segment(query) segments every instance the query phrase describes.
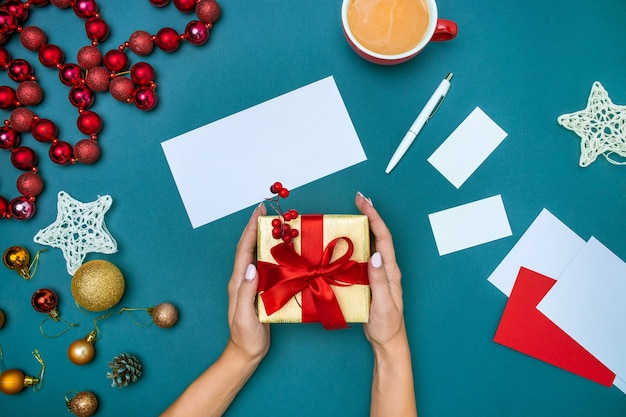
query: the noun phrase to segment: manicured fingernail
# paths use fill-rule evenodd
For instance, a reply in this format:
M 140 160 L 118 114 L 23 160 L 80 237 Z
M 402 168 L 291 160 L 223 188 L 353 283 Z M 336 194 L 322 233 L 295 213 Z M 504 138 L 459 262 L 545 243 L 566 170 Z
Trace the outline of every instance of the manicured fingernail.
M 245 275 L 245 279 L 249 281 L 253 280 L 255 277 L 257 272 L 256 268 L 254 264 L 249 264 L 246 270 Z
M 259 210 L 264 204 L 264 202 L 260 202 L 259 204 L 255 209 L 255 211 Z
M 358 190 L 357 194 L 371 205 L 373 206 L 373 204 L 372 200 L 364 195 L 359 191 Z
M 371 257 L 370 260 L 372 267 L 376 268 L 376 269 L 381 267 L 382 265 L 382 260 L 381 256 L 379 252 L 375 252 Z

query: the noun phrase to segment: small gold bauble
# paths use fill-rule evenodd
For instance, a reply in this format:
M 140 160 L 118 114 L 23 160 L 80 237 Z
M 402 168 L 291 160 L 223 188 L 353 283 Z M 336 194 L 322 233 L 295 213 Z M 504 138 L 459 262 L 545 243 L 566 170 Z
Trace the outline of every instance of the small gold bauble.
M 96 412 L 98 405 L 98 400 L 95 394 L 88 391 L 84 391 L 76 394 L 68 403 L 68 407 L 70 411 L 74 414 L 79 417 L 87 417 L 91 416 Z
M 10 269 L 18 272 L 23 278 L 27 280 L 31 278 L 29 269 L 30 255 L 28 251 L 24 248 L 19 246 L 13 246 L 5 250 L 3 257 L 3 262 L 6 267 Z
M 91 343 L 86 339 L 80 339 L 75 341 L 69 346 L 68 351 L 68 357 L 71 362 L 77 365 L 84 365 L 91 362 L 95 355 L 95 349 L 93 343 Z
M 10 369 L 5 371 L 0 374 L 0 392 L 9 395 L 17 394 L 23 390 L 25 386 L 25 380 L 26 376 L 21 370 L 15 369 Z
M 154 307 L 150 308 L 149 311 L 152 317 L 153 322 L 160 328 L 168 328 L 173 326 L 177 322 L 178 318 L 178 311 L 176 307 L 171 303 L 163 302 Z
M 120 270 L 113 263 L 103 260 L 94 260 L 85 263 L 76 271 L 72 279 L 71 286 L 72 293 L 77 303 L 82 307 L 90 311 L 98 312 L 106 310 L 111 308 L 119 302 L 123 295 L 125 287 L 124 277 Z
M 1 309 L 0 312 L 0 329 L 4 326 L 5 322 L 5 316 L 3 311 Z

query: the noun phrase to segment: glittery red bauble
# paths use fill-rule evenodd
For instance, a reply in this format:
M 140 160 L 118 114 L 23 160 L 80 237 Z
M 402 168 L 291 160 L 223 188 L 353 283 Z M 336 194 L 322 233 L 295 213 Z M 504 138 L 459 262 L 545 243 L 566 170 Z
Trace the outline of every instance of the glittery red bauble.
M 80 18 L 87 19 L 93 17 L 95 17 L 98 11 L 98 6 L 95 0 L 75 0 L 73 4 L 73 9 L 76 15 Z
M 86 34 L 88 39 L 95 42 L 101 42 L 108 38 L 109 34 L 109 27 L 107 23 L 102 18 L 98 17 L 93 17 L 88 19 L 85 25 Z
M 6 126 L 2 126 L 0 129 L 0 149 L 12 149 L 19 145 L 21 138 L 21 134 L 14 129 L 10 127 Z
M 64 59 L 64 54 L 60 47 L 56 45 L 52 44 L 47 44 L 42 46 L 39 50 L 38 55 L 39 60 L 41 64 L 49 68 L 55 68 L 63 63 Z
M 157 46 L 162 50 L 166 52 L 174 52 L 180 47 L 181 41 L 180 37 L 176 31 L 172 28 L 167 27 L 159 30 L 155 36 L 154 41 Z
M 101 131 L 102 127 L 102 121 L 98 114 L 94 112 L 90 111 L 84 111 L 79 114 L 77 121 L 77 126 L 79 130 L 83 133 L 87 135 L 92 135 L 97 134 Z
M 55 141 L 50 147 L 49 152 L 49 156 L 52 161 L 57 164 L 62 165 L 66 165 L 70 163 L 73 157 L 73 151 L 72 147 L 69 143 L 62 141 Z
M 38 51 L 43 45 L 47 43 L 47 37 L 45 33 L 41 28 L 34 26 L 29 26 L 22 29 L 20 36 L 20 40 L 23 46 L 27 49 L 31 51 Z
M 9 210 L 9 201 L 5 198 L 1 196 L 0 197 L 0 218 L 5 218 L 8 216 Z
M 93 105 L 95 98 L 95 94 L 91 89 L 86 86 L 80 85 L 76 85 L 70 90 L 69 97 L 70 102 L 76 107 L 83 109 L 87 109 Z
M 149 0 L 151 4 L 157 7 L 163 7 L 169 4 L 170 0 Z
M 207 27 L 204 23 L 200 21 L 195 20 L 188 23 L 185 29 L 186 39 L 191 43 L 195 45 L 200 45 L 204 44 L 208 41 L 209 37 L 209 31 Z
M 68 8 L 72 6 L 73 0 L 50 0 L 50 3 L 59 8 Z
M 152 66 L 145 62 L 139 62 L 132 66 L 130 73 L 132 81 L 136 84 L 142 86 L 146 86 L 155 80 L 155 72 Z
M 39 312 L 44 313 L 48 313 L 57 308 L 58 304 L 58 299 L 57 295 L 53 290 L 46 288 L 41 288 L 33 293 L 31 300 L 31 304 L 34 309 Z
M 54 122 L 48 119 L 42 118 L 34 121 L 31 127 L 31 133 L 36 140 L 42 142 L 50 142 L 54 140 L 58 134 L 58 130 Z
M 25 172 L 18 177 L 17 184 L 17 190 L 22 194 L 29 197 L 36 197 L 42 192 L 44 185 L 42 178 L 34 172 Z
M 32 125 L 34 122 L 35 113 L 29 109 L 25 107 L 19 107 L 12 111 L 10 115 L 10 121 L 13 128 L 19 132 L 27 132 L 31 130 Z
M 20 220 L 27 220 L 33 217 L 36 211 L 36 207 L 34 201 L 30 198 L 25 196 L 21 196 L 15 198 L 9 203 L 8 212 L 13 218 Z
M 37 160 L 37 155 L 31 148 L 27 147 L 17 147 L 12 150 L 11 155 L 11 161 L 14 167 L 21 170 L 30 170 L 36 166 Z
M 93 46 L 90 45 L 80 48 L 77 54 L 77 59 L 78 63 L 82 68 L 89 69 L 96 66 L 100 66 L 102 62 L 102 54 L 98 47 Z
M 11 60 L 11 56 L 9 52 L 4 47 L 0 47 L 0 67 L 5 68 L 6 68 Z
M 153 51 L 154 47 L 154 43 L 152 37 L 148 32 L 142 30 L 138 30 L 133 32 L 129 40 L 129 47 L 131 51 L 138 55 L 143 56 L 149 55 Z
M 119 50 L 109 50 L 109 51 L 105 53 L 103 60 L 104 65 L 109 71 L 114 72 L 120 72 L 125 70 L 128 68 L 129 62 L 128 58 L 126 54 Z
M 39 104 L 43 99 L 43 91 L 40 86 L 36 81 L 26 81 L 21 83 L 17 88 L 16 92 L 17 98 L 21 104 L 28 106 L 34 106 Z
M 200 0 L 196 6 L 196 14 L 201 21 L 205 23 L 214 23 L 220 18 L 221 14 L 221 9 L 217 1 L 213 0 Z
M 0 109 L 9 110 L 15 108 L 17 100 L 17 96 L 15 90 L 8 86 L 0 86 Z
M 16 17 L 6 10 L 2 9 L 0 11 L 0 33 L 7 34 L 11 34 L 16 30 L 18 25 L 18 21 Z
M 122 76 L 117 76 L 111 80 L 109 90 L 113 98 L 119 101 L 127 102 L 132 99 L 135 88 L 134 84 L 129 78 Z
M 95 140 L 88 139 L 84 139 L 79 141 L 75 144 L 74 151 L 74 155 L 79 162 L 86 164 L 90 164 L 94 163 L 99 160 L 100 156 L 100 148 L 98 144 Z
M 30 79 L 32 75 L 33 71 L 31 65 L 26 61 L 22 59 L 14 59 L 9 62 L 7 66 L 7 73 L 10 78 L 14 81 L 18 82 L 22 82 Z
M 92 90 L 96 92 L 103 92 L 108 90 L 110 81 L 110 72 L 105 68 L 100 66 L 96 66 L 88 70 L 85 80 L 88 87 Z
M 174 4 L 175 7 L 180 11 L 184 13 L 188 13 L 192 12 L 195 8 L 196 6 L 197 0 L 173 0 Z
M 137 108 L 143 111 L 149 111 L 153 109 L 157 104 L 158 99 L 155 91 L 149 88 L 141 87 L 135 90 L 133 102 Z
M 71 86 L 78 84 L 82 81 L 82 69 L 78 65 L 69 63 L 71 64 L 66 64 L 61 66 L 59 70 L 59 77 L 61 81 L 64 85 Z

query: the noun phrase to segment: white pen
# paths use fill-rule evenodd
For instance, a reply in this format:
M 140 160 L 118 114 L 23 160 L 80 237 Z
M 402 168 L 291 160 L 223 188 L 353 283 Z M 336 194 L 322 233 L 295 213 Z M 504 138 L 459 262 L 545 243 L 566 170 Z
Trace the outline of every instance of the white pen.
M 385 173 L 389 174 L 402 158 L 413 142 L 423 127 L 433 116 L 439 108 L 450 88 L 450 81 L 454 75 L 451 72 L 442 81 L 417 117 L 400 143 L 387 166 L 385 170 Z

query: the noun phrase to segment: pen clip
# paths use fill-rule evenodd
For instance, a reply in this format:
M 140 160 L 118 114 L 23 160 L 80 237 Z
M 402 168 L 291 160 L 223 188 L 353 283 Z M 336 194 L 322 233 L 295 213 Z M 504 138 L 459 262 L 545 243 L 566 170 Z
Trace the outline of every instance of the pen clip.
M 438 101 L 435 107 L 431 113 L 428 117 L 425 122 L 427 124 L 432 117 L 433 117 L 440 107 L 444 100 L 446 96 L 447 95 L 443 95 Z

